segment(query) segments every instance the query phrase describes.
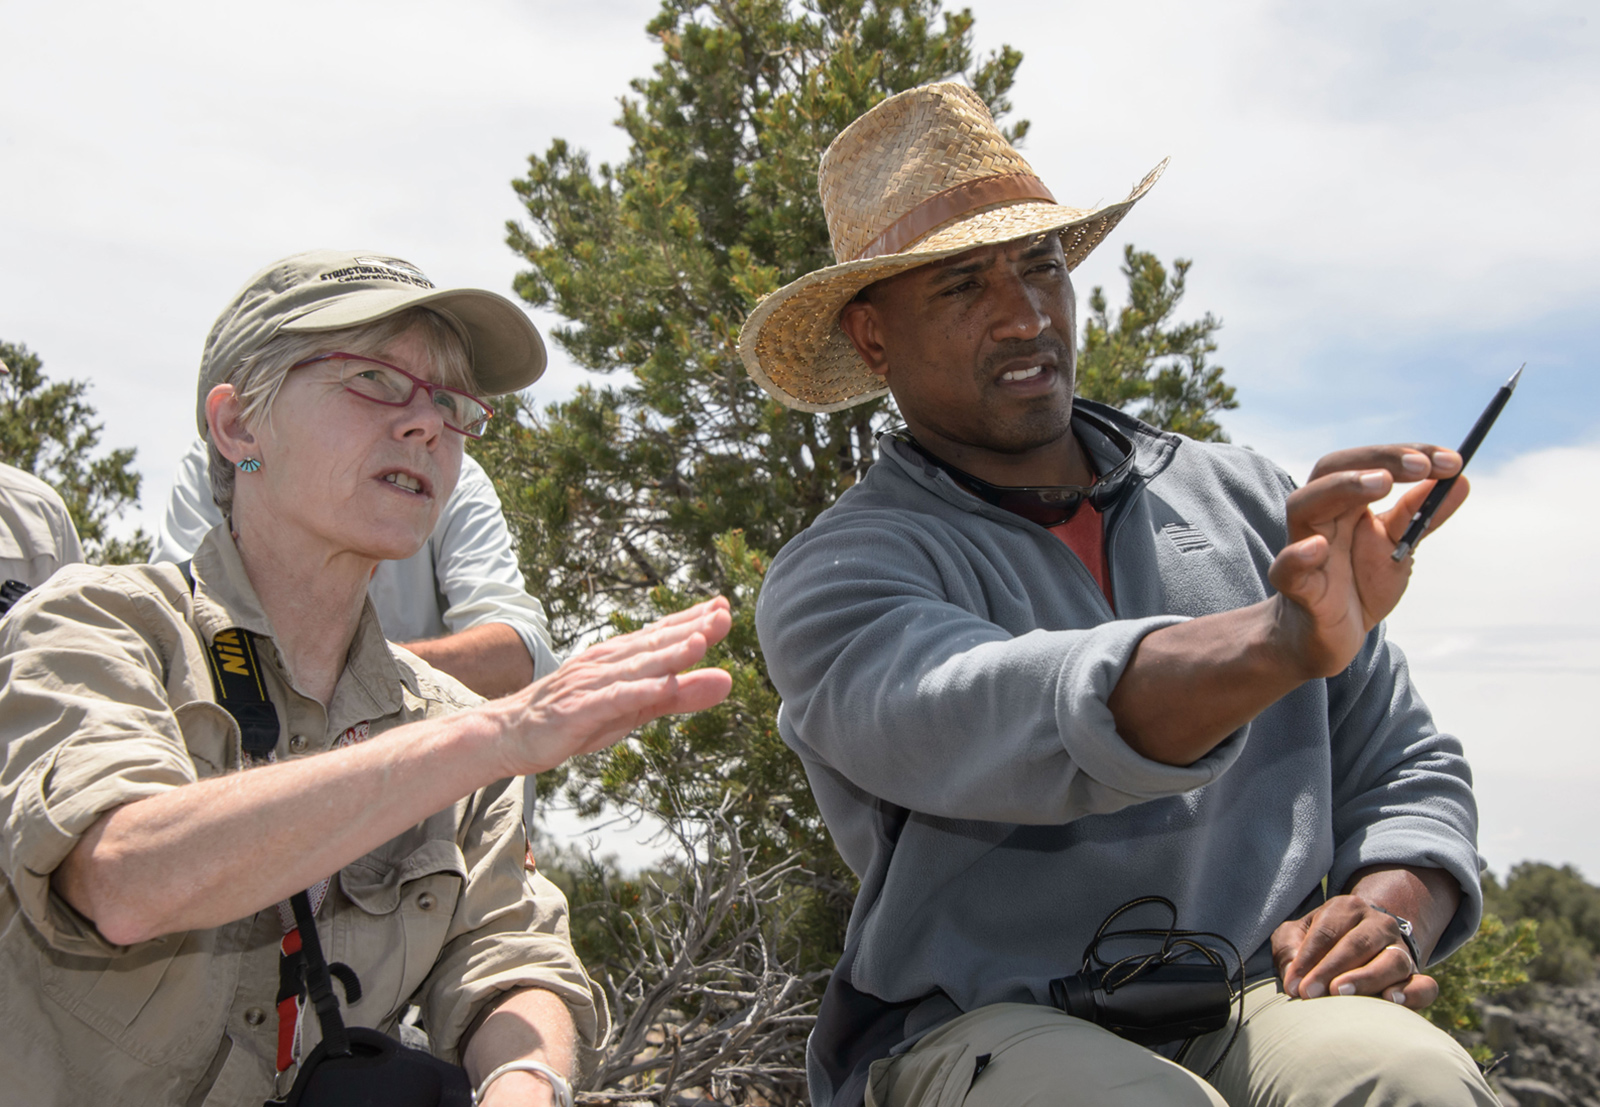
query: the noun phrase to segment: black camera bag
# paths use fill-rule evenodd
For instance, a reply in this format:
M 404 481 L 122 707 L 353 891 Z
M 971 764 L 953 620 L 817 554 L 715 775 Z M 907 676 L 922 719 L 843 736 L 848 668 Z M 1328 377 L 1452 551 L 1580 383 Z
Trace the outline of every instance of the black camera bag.
M 302 1062 L 295 1082 L 285 1102 L 285 1107 L 474 1107 L 473 1089 L 465 1071 L 424 1051 L 411 1048 L 368 1027 L 345 1028 L 332 987 L 330 968 L 323 955 L 307 893 L 301 891 L 290 898 L 301 938 L 307 995 L 316 1012 L 324 1038 Z M 341 964 L 341 980 L 351 992 L 353 975 Z

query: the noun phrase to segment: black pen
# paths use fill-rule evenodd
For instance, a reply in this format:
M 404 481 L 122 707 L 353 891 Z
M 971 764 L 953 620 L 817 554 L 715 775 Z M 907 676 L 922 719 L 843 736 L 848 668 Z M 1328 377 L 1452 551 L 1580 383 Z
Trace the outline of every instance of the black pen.
M 1471 429 L 1458 451 L 1462 459 L 1462 469 L 1454 476 L 1438 481 L 1412 519 L 1402 538 L 1392 554 L 1392 560 L 1400 561 L 1411 552 L 1428 527 L 1433 516 L 1489 431 L 1512 394 L 1525 367 L 1525 362 L 1496 393 Z

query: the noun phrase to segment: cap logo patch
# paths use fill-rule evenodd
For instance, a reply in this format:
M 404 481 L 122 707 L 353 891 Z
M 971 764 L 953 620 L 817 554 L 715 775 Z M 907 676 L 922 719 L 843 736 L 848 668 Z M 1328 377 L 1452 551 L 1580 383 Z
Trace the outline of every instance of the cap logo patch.
M 431 290 L 436 286 L 416 267 L 398 258 L 373 256 L 361 256 L 353 259 L 354 264 L 321 274 L 319 280 L 346 283 L 371 280 L 385 280 Z

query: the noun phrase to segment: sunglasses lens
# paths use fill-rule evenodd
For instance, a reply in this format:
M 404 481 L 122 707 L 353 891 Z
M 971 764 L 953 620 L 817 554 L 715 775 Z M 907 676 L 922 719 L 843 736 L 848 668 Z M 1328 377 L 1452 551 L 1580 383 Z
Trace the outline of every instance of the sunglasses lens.
M 1002 493 L 994 502 L 998 506 L 1044 527 L 1053 527 L 1069 521 L 1075 514 L 1083 498 L 1080 493 L 1061 493 L 1050 489 L 1050 496 L 1041 495 L 1039 490 L 1029 489 Z

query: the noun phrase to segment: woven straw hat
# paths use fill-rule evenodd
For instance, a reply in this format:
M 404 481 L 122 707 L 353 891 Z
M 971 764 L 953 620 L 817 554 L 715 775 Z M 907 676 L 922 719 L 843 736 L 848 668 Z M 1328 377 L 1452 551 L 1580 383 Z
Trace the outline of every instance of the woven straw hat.
M 807 274 L 763 299 L 742 328 L 738 349 L 749 373 L 765 390 L 792 409 L 823 412 L 841 409 L 886 394 L 883 379 L 869 371 L 838 324 L 841 308 L 868 285 L 943 257 L 1044 232 L 1060 231 L 1069 271 L 1083 260 L 1157 180 L 1167 162 L 1154 168 L 1123 201 L 1091 210 L 1060 205 L 998 129 L 983 101 L 969 88 L 952 82 L 918 87 L 885 99 L 842 131 L 823 154 L 818 171 L 819 190 L 838 264 Z

